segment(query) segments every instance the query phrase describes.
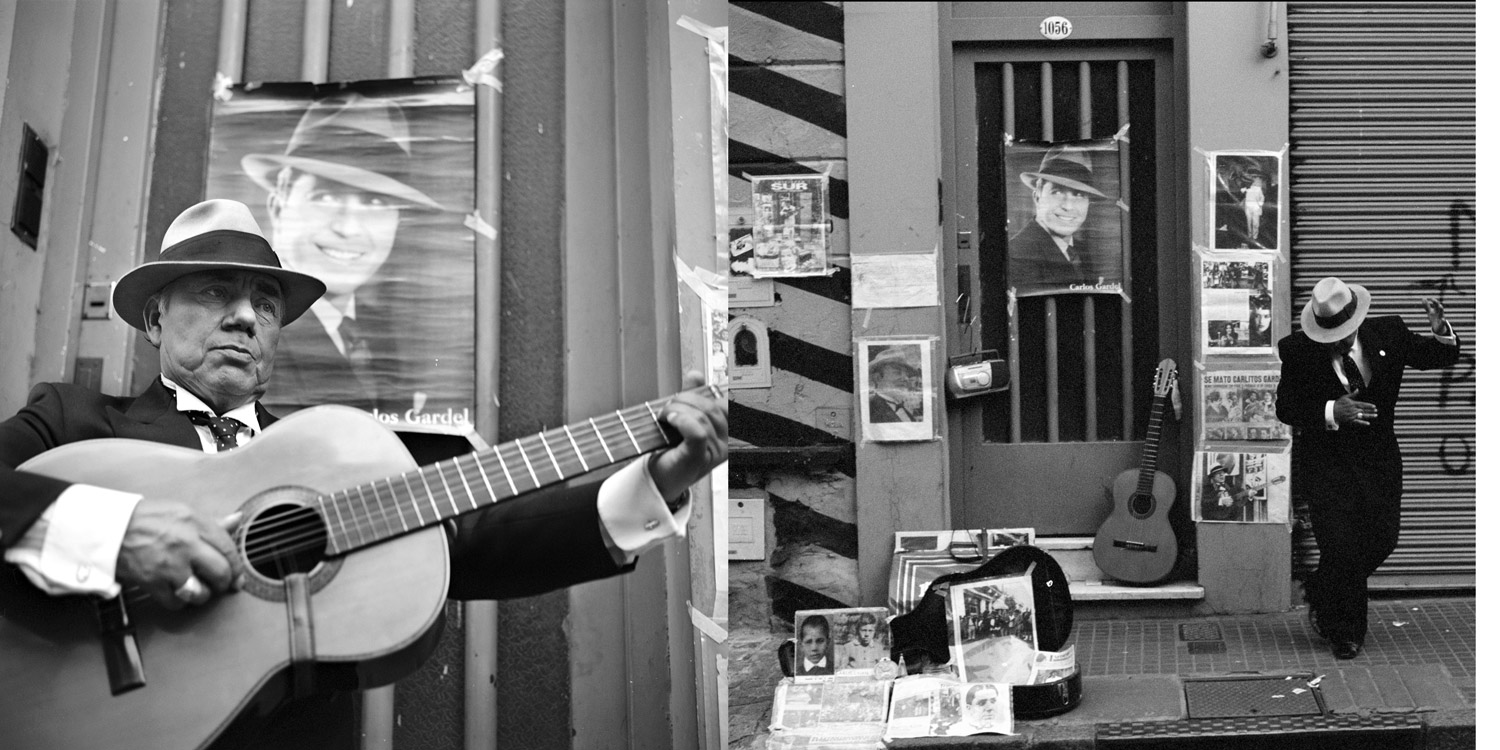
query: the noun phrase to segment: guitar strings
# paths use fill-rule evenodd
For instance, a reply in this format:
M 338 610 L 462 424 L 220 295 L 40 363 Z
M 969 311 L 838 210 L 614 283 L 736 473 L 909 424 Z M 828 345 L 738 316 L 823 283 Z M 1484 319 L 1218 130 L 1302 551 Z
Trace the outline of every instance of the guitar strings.
M 480 472 L 493 476 L 492 471 L 495 466 L 503 461 L 507 463 L 513 463 L 524 454 L 526 461 L 531 461 L 535 465 L 540 462 L 540 455 L 535 462 L 531 458 L 531 452 L 525 450 L 528 442 L 534 443 L 540 435 L 531 435 L 518 439 L 523 445 L 518 448 L 516 440 L 506 442 L 487 450 L 465 455 L 456 459 L 462 480 L 468 481 L 471 469 L 476 469 Z M 381 499 L 381 493 L 378 483 L 388 482 L 394 490 L 396 486 L 396 480 L 401 479 L 401 485 L 412 487 L 411 496 L 407 501 L 414 501 L 417 496 L 416 489 L 420 484 L 410 480 L 435 472 L 445 472 L 449 469 L 443 464 L 455 459 L 445 459 L 445 461 L 410 471 L 403 474 L 379 479 L 357 486 L 319 497 L 319 503 L 325 503 L 329 502 L 338 503 L 340 494 L 346 497 L 344 504 L 352 507 L 355 492 L 365 495 L 372 492 L 375 497 L 374 502 L 384 504 L 388 502 Z M 590 470 L 594 467 L 600 467 L 613 462 L 608 460 L 612 457 L 610 452 L 597 439 L 593 441 L 598 447 L 586 446 L 587 442 L 579 446 L 585 450 L 577 452 L 583 455 L 582 459 L 570 459 L 578 461 L 580 467 Z M 609 442 L 618 442 L 619 437 L 627 432 L 623 426 L 616 425 L 600 430 L 608 435 Z M 524 481 L 530 474 L 518 474 L 523 481 L 522 486 L 516 486 L 514 494 L 521 494 L 545 485 L 548 482 L 540 482 L 528 487 L 524 486 Z M 420 506 L 416 506 L 418 518 L 424 526 L 428 523 L 420 510 Z M 382 518 L 389 526 L 390 514 L 382 507 L 383 514 Z M 569 451 L 554 451 L 562 455 L 564 461 L 568 461 Z M 551 435 L 552 439 L 544 441 L 549 448 L 559 435 Z M 545 472 L 550 466 L 550 461 L 540 464 Z M 398 502 L 403 498 L 396 497 L 392 492 L 385 492 Z M 512 478 L 502 487 L 514 485 L 514 478 Z M 627 417 L 628 421 L 645 415 L 637 415 L 633 417 Z M 489 455 L 498 451 L 500 456 Z M 269 525 L 264 528 L 274 528 L 274 525 Z M 422 485 L 424 489 L 432 483 Z M 427 478 L 437 480 L 436 476 Z M 472 464 L 466 467 L 465 463 Z M 629 431 L 633 434 L 636 430 Z M 482 481 L 481 478 L 474 481 Z M 610 420 L 611 424 L 616 421 Z M 541 435 L 548 435 L 550 432 Z M 274 524 L 278 522 L 268 522 Z M 571 442 L 568 447 L 571 448 Z M 554 479 L 549 481 L 558 481 Z
M 568 439 L 567 429 L 558 428 L 504 443 L 494 448 L 420 468 L 395 477 L 388 477 L 318 498 L 320 512 L 331 531 L 333 521 L 325 504 L 342 502 L 352 510 L 356 499 L 365 507 L 364 519 L 354 525 L 354 533 L 362 538 L 367 530 L 377 541 L 409 530 L 397 531 L 392 516 L 405 521 L 400 497 L 389 491 L 390 501 L 384 500 L 378 484 L 387 481 L 394 490 L 396 478 L 402 478 L 402 486 L 418 486 L 409 480 L 437 472 L 438 491 L 433 490 L 431 481 L 422 484 L 429 494 L 428 503 L 434 503 L 441 491 L 457 509 L 458 490 L 465 488 L 449 486 L 443 493 L 441 479 L 456 468 L 459 481 L 467 484 L 466 496 L 486 476 L 492 476 L 496 465 L 514 464 L 518 456 L 543 472 L 530 487 L 517 486 L 513 477 L 503 487 L 515 487 L 514 495 L 524 494 L 568 478 L 570 471 L 558 472 L 564 463 L 577 461 L 581 473 L 631 457 L 641 454 L 624 447 L 621 436 L 629 436 L 633 447 L 640 431 L 649 431 L 648 441 L 665 437 L 649 404 L 619 412 L 625 423 L 606 417 L 602 427 L 597 417 L 591 427 L 605 436 L 605 441 Z M 312 524 L 292 513 L 257 526 L 256 544 L 247 546 L 247 555 L 252 562 L 326 547 L 322 524 Z M 414 508 L 421 528 L 442 520 L 444 513 L 427 522 L 415 491 L 404 500 Z M 497 488 L 493 495 L 484 491 L 484 504 L 471 502 L 469 509 L 458 509 L 456 515 L 505 499 Z M 546 456 L 531 457 L 539 441 Z M 618 453 L 607 450 L 606 443 L 618 443 Z M 530 479 L 530 471 L 519 478 Z M 555 442 L 560 449 L 549 450 Z M 372 501 L 377 510 L 368 509 Z M 652 444 L 646 451 L 660 447 Z M 340 532 L 349 537 L 349 529 Z M 443 464 L 453 462 L 452 469 Z
M 384 478 L 352 488 L 319 497 L 320 505 L 328 502 L 335 503 L 341 502 L 339 496 L 344 495 L 343 504 L 352 507 L 356 492 L 360 494 L 359 500 L 364 504 L 368 499 L 367 494 L 373 493 L 375 502 L 379 508 L 380 512 L 378 516 L 373 512 L 368 513 L 371 522 L 361 525 L 361 529 L 366 528 L 374 530 L 374 520 L 383 521 L 389 532 L 394 533 L 395 525 L 391 521 L 391 516 L 393 512 L 400 518 L 405 518 L 399 507 L 388 508 L 389 502 L 381 499 L 381 492 L 377 484 L 389 481 L 394 490 L 395 484 L 395 479 L 401 477 L 403 486 L 411 486 L 413 490 L 412 496 L 406 499 L 412 503 L 420 522 L 419 526 L 424 526 L 437 521 L 428 522 L 420 510 L 415 491 L 416 483 L 410 482 L 410 478 L 419 473 L 426 474 L 436 471 L 441 473 L 448 471 L 444 461 L 393 477 Z M 482 475 L 486 474 L 493 470 L 494 466 L 502 461 L 513 463 L 517 457 L 524 453 L 528 461 L 531 454 L 523 449 L 531 446 L 515 447 L 516 441 L 511 441 L 496 448 L 460 457 L 456 461 L 452 459 L 447 460 L 456 462 L 456 468 L 460 470 L 460 479 L 465 482 L 469 481 L 471 470 L 477 470 Z M 583 458 L 577 460 L 581 469 L 592 470 L 592 467 L 602 467 L 613 456 L 606 450 L 601 458 L 600 450 L 604 446 L 600 443 L 600 448 L 582 450 Z M 516 486 L 514 494 L 520 494 L 534 490 L 547 484 L 558 481 L 566 476 L 559 475 L 558 479 L 550 479 L 536 483 L 529 487 Z M 625 431 L 623 427 L 619 426 L 606 430 L 600 432 L 608 432 L 612 442 L 617 440 Z M 261 528 L 268 529 L 274 529 L 279 525 L 297 523 L 294 518 L 283 521 L 269 521 Z M 527 441 L 536 442 L 537 434 L 520 439 L 523 443 Z M 399 502 L 403 499 L 390 492 L 391 500 Z M 564 462 L 568 460 L 568 451 L 556 451 L 562 454 Z M 488 455 L 496 450 L 500 452 L 502 456 L 494 456 Z M 513 485 L 515 481 L 511 480 L 501 487 Z M 542 464 L 544 471 L 549 467 L 550 462 Z M 546 440 L 546 444 L 550 446 L 556 440 Z M 520 476 L 523 480 L 530 475 L 524 474 Z M 482 480 L 482 476 L 475 479 L 476 483 Z M 424 488 L 430 487 L 430 481 Z M 454 494 L 450 486 L 450 495 Z M 430 500 L 437 498 L 435 494 Z M 470 507 L 470 511 L 478 506 Z M 472 465 L 464 466 L 465 462 Z M 272 535 L 272 539 L 278 538 Z M 552 473 L 557 473 L 554 469 Z

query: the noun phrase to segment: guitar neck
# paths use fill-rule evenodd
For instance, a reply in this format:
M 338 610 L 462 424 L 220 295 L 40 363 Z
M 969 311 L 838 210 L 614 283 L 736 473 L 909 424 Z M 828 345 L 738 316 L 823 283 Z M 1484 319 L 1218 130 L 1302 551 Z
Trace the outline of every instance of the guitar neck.
M 1159 395 L 1154 398 L 1147 431 L 1138 478 L 1137 494 L 1152 494 L 1157 468 L 1158 446 L 1165 409 L 1165 395 Z
M 342 554 L 457 517 L 671 445 L 676 439 L 658 421 L 668 397 L 504 443 L 484 450 L 318 497 L 316 503 L 328 529 L 330 554 Z M 694 391 L 718 398 L 718 387 L 704 386 Z

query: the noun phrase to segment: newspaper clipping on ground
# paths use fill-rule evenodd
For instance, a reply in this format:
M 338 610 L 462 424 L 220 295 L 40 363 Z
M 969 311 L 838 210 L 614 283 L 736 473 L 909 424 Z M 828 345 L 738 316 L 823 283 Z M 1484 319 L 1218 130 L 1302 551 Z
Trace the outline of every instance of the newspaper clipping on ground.
M 974 683 L 956 682 L 943 677 L 913 676 L 897 680 L 892 689 L 889 716 L 886 723 L 886 739 L 919 737 L 965 736 L 984 733 L 1014 734 L 1011 689 L 1010 685 L 988 682 Z
M 865 680 L 850 678 L 831 682 L 809 683 L 785 679 L 777 686 L 770 725 L 771 737 L 767 745 L 768 750 L 793 749 L 838 748 L 842 750 L 878 750 L 883 747 L 884 723 L 892 682 L 888 680 Z

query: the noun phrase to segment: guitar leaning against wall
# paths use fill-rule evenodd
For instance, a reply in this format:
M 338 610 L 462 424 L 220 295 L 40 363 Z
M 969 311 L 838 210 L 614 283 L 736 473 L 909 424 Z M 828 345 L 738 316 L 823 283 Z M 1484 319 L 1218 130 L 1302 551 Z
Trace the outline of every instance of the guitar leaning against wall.
M 1178 546 L 1175 534 L 1169 523 L 1168 513 L 1176 497 L 1176 486 L 1171 477 L 1157 469 L 1157 454 L 1162 422 L 1168 398 L 1176 386 L 1177 375 L 1175 362 L 1169 358 L 1158 363 L 1153 383 L 1153 398 L 1148 428 L 1140 466 L 1120 473 L 1113 483 L 1114 509 L 1095 535 L 1093 546 L 1094 561 L 1101 571 L 1117 580 L 1134 584 L 1153 584 L 1164 580 L 1171 572 L 1176 562 Z
M 48 597 L 29 583 L 15 566 L 0 566 L 0 745 L 11 750 L 109 747 L 116 750 L 189 750 L 209 745 L 243 710 L 285 695 L 386 685 L 417 669 L 437 644 L 450 573 L 444 521 L 673 444 L 681 437 L 657 419 L 669 399 L 662 399 L 420 468 L 397 436 L 364 411 L 324 405 L 293 413 L 240 449 L 214 454 L 140 440 L 108 438 L 66 444 L 32 458 L 20 467 L 27 472 L 196 504 L 215 518 L 242 511 L 244 520 L 232 534 L 246 574 L 242 590 L 204 606 L 168 611 L 132 589 L 109 601 L 83 596 Z M 721 399 L 717 387 L 695 389 Z

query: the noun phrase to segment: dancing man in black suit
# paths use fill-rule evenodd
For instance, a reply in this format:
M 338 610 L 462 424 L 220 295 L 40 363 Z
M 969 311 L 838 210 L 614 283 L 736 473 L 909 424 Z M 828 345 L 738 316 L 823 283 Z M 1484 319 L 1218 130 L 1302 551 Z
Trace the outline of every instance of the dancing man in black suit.
M 1320 553 L 1319 567 L 1304 584 L 1311 628 L 1332 643 L 1333 654 L 1340 659 L 1354 658 L 1362 650 L 1367 627 L 1367 579 L 1395 548 L 1399 537 L 1402 488 L 1402 458 L 1394 430 L 1397 401 L 1405 368 L 1430 369 L 1452 366 L 1459 358 L 1459 342 L 1438 301 L 1424 298 L 1432 338 L 1411 332 L 1399 316 L 1369 317 L 1370 295 L 1364 287 L 1331 277 L 1319 281 L 1301 315 L 1301 331 L 1279 341 L 1282 370 L 1276 401 L 1277 418 L 1293 427 L 1298 470 L 1293 482 L 1310 501 L 1312 523 Z

